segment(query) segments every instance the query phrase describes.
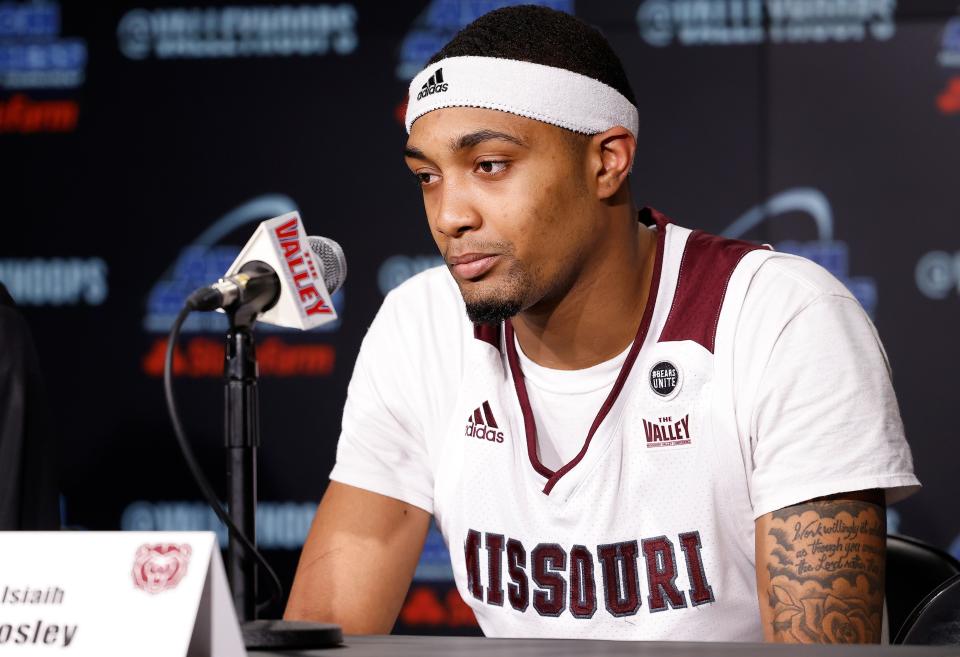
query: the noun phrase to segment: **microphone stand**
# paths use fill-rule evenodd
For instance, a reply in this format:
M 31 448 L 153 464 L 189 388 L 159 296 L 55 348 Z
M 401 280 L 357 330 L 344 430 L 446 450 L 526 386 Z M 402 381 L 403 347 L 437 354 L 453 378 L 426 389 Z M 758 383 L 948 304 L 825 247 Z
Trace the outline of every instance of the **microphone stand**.
M 229 516 L 252 544 L 256 545 L 257 453 L 260 443 L 258 375 L 253 327 L 262 304 L 235 304 L 227 309 L 230 325 L 226 338 L 224 374 L 225 400 L 224 416 Z M 257 563 L 251 558 L 246 558 L 242 545 L 231 532 L 229 537 L 227 567 L 234 605 L 247 649 L 310 649 L 334 646 L 342 643 L 342 631 L 338 625 L 310 622 L 257 619 Z
M 252 543 L 256 544 L 257 450 L 260 445 L 258 383 L 258 371 L 252 325 L 255 318 L 249 318 L 242 308 L 229 314 L 230 326 L 226 338 L 224 377 L 225 397 L 224 417 L 227 483 L 227 500 L 230 517 Z M 242 622 L 256 619 L 257 569 L 252 559 L 246 559 L 242 545 L 231 532 L 227 552 L 227 570 L 238 620 Z

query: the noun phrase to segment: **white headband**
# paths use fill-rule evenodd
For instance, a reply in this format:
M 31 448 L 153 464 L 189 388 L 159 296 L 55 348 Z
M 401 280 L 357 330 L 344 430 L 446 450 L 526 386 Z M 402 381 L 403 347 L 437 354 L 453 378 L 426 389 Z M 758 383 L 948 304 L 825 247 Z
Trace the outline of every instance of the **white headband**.
M 411 82 L 405 122 L 408 134 L 415 119 L 433 110 L 450 107 L 474 107 L 500 110 L 540 121 L 585 134 L 596 134 L 618 125 L 628 129 L 636 138 L 638 130 L 638 112 L 636 107 L 618 91 L 604 83 L 584 75 L 560 68 L 522 61 L 491 57 L 463 56 L 443 59 L 420 72 Z

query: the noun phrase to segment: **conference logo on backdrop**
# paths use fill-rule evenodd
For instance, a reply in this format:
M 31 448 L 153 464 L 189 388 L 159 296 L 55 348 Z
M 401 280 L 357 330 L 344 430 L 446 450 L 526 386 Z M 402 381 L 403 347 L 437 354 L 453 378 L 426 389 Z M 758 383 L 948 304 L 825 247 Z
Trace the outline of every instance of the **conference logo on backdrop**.
M 651 46 L 662 47 L 677 44 L 684 46 L 723 46 L 759 44 L 764 42 L 798 44 L 808 43 L 880 41 L 889 40 L 895 33 L 896 0 L 644 0 L 637 9 L 636 21 L 641 38 Z
M 143 328 L 153 339 L 142 361 L 142 370 L 150 377 L 162 376 L 167 336 L 173 321 L 188 295 L 198 287 L 214 282 L 226 272 L 259 222 L 298 209 L 296 203 L 286 195 L 270 194 L 251 199 L 216 220 L 190 244 L 182 248 L 176 258 L 154 284 L 147 297 Z M 339 329 L 345 302 L 344 289 L 340 288 L 331 298 L 339 318 L 314 330 L 303 332 L 262 323 L 257 325 L 258 336 L 257 355 L 261 375 L 275 377 L 326 376 L 334 372 L 335 348 L 321 339 L 323 335 Z M 183 325 L 180 342 L 174 358 L 174 371 L 177 376 L 194 377 L 221 377 L 223 373 L 223 338 L 228 328 L 228 318 L 222 313 L 192 313 Z
M 826 196 L 815 188 L 792 188 L 779 193 L 746 211 L 721 232 L 723 236 L 734 238 L 745 238 L 746 233 L 765 222 L 781 215 L 796 214 L 813 223 L 818 239 L 808 241 L 786 240 L 773 245 L 777 251 L 803 256 L 819 264 L 830 272 L 844 284 L 857 299 L 870 317 L 874 317 L 878 301 L 878 294 L 875 279 L 868 276 L 852 275 L 849 270 L 849 246 L 847 242 L 836 240 L 833 235 L 835 222 L 831 206 Z
M 44 307 L 85 306 L 99 306 L 105 302 L 108 294 L 107 263 L 101 258 L 0 258 L 0 280 L 18 305 Z
M 960 115 L 960 16 L 955 16 L 947 21 L 942 32 L 941 43 L 941 49 L 938 56 L 938 60 L 942 67 L 957 73 L 948 79 L 943 90 L 936 96 L 936 104 L 940 112 L 944 115 Z
M 122 54 L 131 60 L 160 59 L 220 59 L 262 57 L 320 56 L 329 54 L 348 55 L 356 50 L 358 42 L 357 28 L 358 12 L 353 4 L 333 4 L 275 5 L 139 8 L 129 10 L 121 17 L 116 30 L 118 46 Z
M 68 133 L 76 129 L 79 117 L 79 103 L 72 95 L 84 84 L 88 57 L 86 40 L 80 38 L 61 36 L 60 4 L 56 2 L 1 2 L 0 7 L 0 134 Z M 35 92 L 40 92 L 42 98 L 34 97 Z
M 920 293 L 932 300 L 941 300 L 956 296 L 960 298 L 960 250 L 953 253 L 940 250 L 935 250 L 926 253 L 919 258 L 915 268 L 915 282 Z

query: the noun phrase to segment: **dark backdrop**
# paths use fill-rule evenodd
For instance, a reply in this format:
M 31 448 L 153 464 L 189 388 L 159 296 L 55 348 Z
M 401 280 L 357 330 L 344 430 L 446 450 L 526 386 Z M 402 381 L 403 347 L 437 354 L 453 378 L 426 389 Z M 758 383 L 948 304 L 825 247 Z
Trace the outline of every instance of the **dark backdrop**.
M 509 2 L 474 0 L 391 2 L 356 1 L 333 4 L 162 4 L 54 2 L 0 3 L 0 159 L 2 170 L 0 277 L 20 304 L 34 332 L 60 445 L 62 522 L 75 529 L 217 529 L 175 447 L 160 388 L 161 354 L 171 318 L 190 289 L 219 277 L 260 220 L 298 208 L 310 233 L 331 236 L 343 245 L 351 266 L 348 283 L 335 300 L 342 318 L 336 326 L 305 334 L 260 328 L 262 426 L 260 543 L 288 583 L 304 536 L 332 465 L 345 391 L 361 338 L 387 290 L 437 261 L 415 182 L 402 164 L 402 109 L 408 81 L 434 51 L 475 16 Z M 960 255 L 960 18 L 958 1 L 649 0 L 591 3 L 558 0 L 544 4 L 575 13 L 604 31 L 622 58 L 638 98 L 641 126 L 633 186 L 638 203 L 653 205 L 683 225 L 765 242 L 815 259 L 845 281 L 871 315 L 887 348 L 923 491 L 890 511 L 890 527 L 960 553 L 956 429 Z M 186 327 L 177 382 L 184 418 L 208 474 L 222 487 L 222 317 L 210 316 Z M 417 632 L 472 631 L 473 620 L 453 588 L 444 545 L 433 532 L 398 628 Z

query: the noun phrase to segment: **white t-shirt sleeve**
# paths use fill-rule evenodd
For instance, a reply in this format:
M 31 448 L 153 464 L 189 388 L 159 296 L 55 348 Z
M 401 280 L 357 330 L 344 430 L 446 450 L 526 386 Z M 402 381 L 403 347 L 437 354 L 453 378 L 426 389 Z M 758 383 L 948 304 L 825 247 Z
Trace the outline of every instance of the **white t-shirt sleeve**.
M 900 500 L 919 488 L 892 385 L 887 358 L 874 327 L 857 301 L 846 294 L 820 293 L 805 303 L 780 329 L 761 373 L 751 412 L 753 455 L 751 493 L 755 517 L 819 496 L 868 489 L 885 489 L 888 503 Z
M 412 362 L 415 350 L 405 343 L 406 333 L 401 315 L 402 305 L 395 290 L 387 295 L 363 341 L 348 389 L 335 465 L 330 475 L 332 480 L 398 499 L 433 513 L 433 476 L 427 452 L 425 418 L 423 412 L 423 384 L 410 379 L 419 371 Z

